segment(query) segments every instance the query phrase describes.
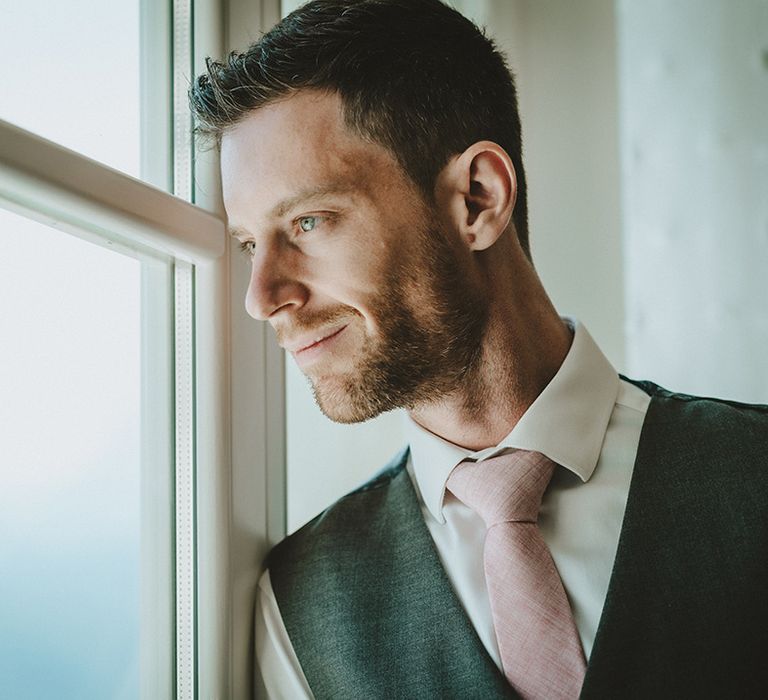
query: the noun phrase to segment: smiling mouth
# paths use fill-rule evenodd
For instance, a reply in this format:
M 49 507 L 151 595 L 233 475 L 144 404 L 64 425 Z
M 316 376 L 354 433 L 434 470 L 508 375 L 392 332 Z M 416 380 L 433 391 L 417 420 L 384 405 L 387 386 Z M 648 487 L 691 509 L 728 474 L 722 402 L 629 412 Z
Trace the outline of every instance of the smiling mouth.
M 340 328 L 332 333 L 313 342 L 293 352 L 294 356 L 297 356 L 308 351 L 316 348 L 339 335 L 347 326 L 345 325 Z

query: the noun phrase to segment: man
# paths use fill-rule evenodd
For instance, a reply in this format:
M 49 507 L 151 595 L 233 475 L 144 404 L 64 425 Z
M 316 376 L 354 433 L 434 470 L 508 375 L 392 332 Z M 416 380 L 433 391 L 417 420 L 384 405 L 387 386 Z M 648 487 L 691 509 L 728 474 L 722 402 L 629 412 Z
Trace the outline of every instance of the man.
M 768 630 L 765 454 L 768 408 L 672 394 L 653 385 L 620 378 L 579 323 L 557 315 L 531 264 L 519 122 L 513 81 L 499 52 L 469 21 L 437 0 L 314 0 L 285 19 L 244 54 L 232 54 L 225 64 L 210 62 L 190 94 L 200 127 L 220 144 L 224 199 L 231 228 L 253 267 L 245 304 L 252 317 L 267 320 L 311 382 L 320 408 L 334 421 L 355 423 L 402 406 L 409 412 L 409 447 L 367 485 L 344 498 L 273 550 L 259 588 L 257 646 L 261 671 L 270 696 L 292 698 L 602 698 L 763 697 L 768 690 L 764 659 Z

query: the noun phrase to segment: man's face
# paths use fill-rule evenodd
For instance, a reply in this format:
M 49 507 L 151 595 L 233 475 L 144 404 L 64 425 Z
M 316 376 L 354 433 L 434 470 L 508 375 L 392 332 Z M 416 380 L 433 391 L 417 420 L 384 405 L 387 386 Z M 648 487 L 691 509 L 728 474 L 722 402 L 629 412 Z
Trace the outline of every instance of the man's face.
M 270 321 L 281 345 L 289 351 L 312 384 L 318 404 L 328 417 L 339 422 L 358 422 L 398 407 L 410 407 L 437 400 L 454 390 L 478 361 L 486 315 L 481 291 L 467 280 L 469 257 L 460 240 L 425 201 L 386 149 L 352 134 L 343 123 L 340 99 L 334 94 L 305 91 L 255 111 L 223 136 L 221 153 L 224 200 L 231 229 L 250 258 L 251 276 L 245 304 L 252 317 Z

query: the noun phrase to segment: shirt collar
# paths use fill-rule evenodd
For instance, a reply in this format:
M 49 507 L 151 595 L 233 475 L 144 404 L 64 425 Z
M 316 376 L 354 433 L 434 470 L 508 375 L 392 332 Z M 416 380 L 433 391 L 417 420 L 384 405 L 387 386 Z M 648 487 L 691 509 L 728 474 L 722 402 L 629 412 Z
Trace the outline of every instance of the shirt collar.
M 444 522 L 442 507 L 446 481 L 453 468 L 464 459 L 482 460 L 508 448 L 538 451 L 576 474 L 585 482 L 591 477 L 597 463 L 606 431 L 619 389 L 619 375 L 600 350 L 584 326 L 575 319 L 564 318 L 574 332 L 572 344 L 558 372 L 526 411 L 508 435 L 497 445 L 473 452 L 440 438 L 406 417 L 406 432 L 411 450 L 411 464 L 418 491 L 431 514 L 440 522 Z

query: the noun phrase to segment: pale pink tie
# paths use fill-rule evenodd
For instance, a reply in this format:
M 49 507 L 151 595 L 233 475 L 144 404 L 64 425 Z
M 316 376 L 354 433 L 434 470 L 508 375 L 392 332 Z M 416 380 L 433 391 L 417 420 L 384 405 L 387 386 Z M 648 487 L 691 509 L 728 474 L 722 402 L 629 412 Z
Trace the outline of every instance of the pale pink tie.
M 463 462 L 454 469 L 447 482 L 447 488 L 460 500 L 482 517 L 487 527 L 484 554 L 486 579 L 495 629 L 505 677 L 524 700 L 573 700 L 579 697 L 586 669 L 586 662 L 565 591 L 549 551 L 541 535 L 537 523 L 541 501 L 556 464 L 538 452 L 516 451 L 479 462 Z

